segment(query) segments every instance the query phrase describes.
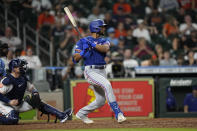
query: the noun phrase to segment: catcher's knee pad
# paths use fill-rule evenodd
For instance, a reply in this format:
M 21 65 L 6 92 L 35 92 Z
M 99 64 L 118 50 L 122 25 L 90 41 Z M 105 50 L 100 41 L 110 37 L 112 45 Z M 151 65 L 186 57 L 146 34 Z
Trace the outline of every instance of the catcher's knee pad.
M 17 111 L 13 110 L 9 113 L 9 114 L 5 116 L 5 115 L 0 116 L 0 123 L 4 125 L 14 125 L 18 123 L 19 119 L 19 113 Z

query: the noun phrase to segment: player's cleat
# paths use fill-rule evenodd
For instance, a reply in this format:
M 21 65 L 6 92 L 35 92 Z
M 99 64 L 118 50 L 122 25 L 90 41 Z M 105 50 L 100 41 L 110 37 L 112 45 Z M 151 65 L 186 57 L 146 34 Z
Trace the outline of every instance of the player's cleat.
M 63 123 L 69 119 L 67 118 L 69 118 L 67 114 L 65 114 L 65 116 L 58 120 L 60 120 L 60 123 Z
M 72 114 L 73 110 L 70 108 L 66 110 L 62 113 L 66 114 L 60 119 L 61 124 L 62 123 L 63 123 L 69 119 L 69 118 Z
M 76 117 L 81 120 L 86 124 L 90 124 L 94 123 L 94 121 L 90 119 L 86 116 L 81 117 L 77 114 L 76 113 Z
M 122 123 L 122 122 L 126 121 L 126 117 L 124 117 L 124 116 L 121 112 L 120 114 L 119 112 L 118 117 L 117 119 L 118 123 Z
M 71 116 L 73 112 L 74 111 L 70 108 L 64 111 L 64 113 L 66 113 L 70 118 Z

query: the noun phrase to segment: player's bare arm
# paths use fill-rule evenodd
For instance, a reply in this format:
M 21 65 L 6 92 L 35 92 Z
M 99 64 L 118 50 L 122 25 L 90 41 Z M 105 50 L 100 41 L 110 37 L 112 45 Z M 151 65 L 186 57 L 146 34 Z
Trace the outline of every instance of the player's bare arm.
M 106 45 L 99 45 L 97 44 L 95 48 L 97 50 L 102 53 L 107 53 L 109 50 L 109 45 L 105 44 Z
M 77 62 L 81 60 L 82 58 L 82 56 L 80 54 L 81 50 L 80 49 L 76 49 L 74 50 L 80 53 L 75 53 L 73 57 L 76 62 L 77 60 Z

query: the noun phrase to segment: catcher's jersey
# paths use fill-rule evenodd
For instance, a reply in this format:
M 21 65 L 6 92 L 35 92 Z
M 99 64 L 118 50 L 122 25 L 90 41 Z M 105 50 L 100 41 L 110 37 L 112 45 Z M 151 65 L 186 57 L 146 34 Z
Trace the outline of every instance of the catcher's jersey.
M 5 78 L 4 79 L 3 78 L 1 82 L 3 85 L 4 86 L 0 88 L 0 92 L 10 100 L 14 99 L 18 99 L 20 105 L 20 103 L 21 103 L 24 96 L 24 94 L 27 88 L 27 84 L 28 80 L 25 76 L 21 76 L 18 78 L 14 78 L 11 74 L 7 74 Z
M 88 53 L 89 53 L 88 57 L 84 58 L 84 63 L 85 67 L 87 65 L 105 65 L 106 63 L 104 59 L 106 55 L 106 53 L 102 53 L 93 48 L 89 48 Z M 91 42 L 95 43 L 96 44 L 102 45 L 106 44 L 110 46 L 110 42 L 104 38 L 94 38 L 91 36 L 86 37 L 84 38 L 87 39 Z M 76 47 L 74 48 L 78 49 L 83 50 L 83 43 L 79 40 L 77 43 Z

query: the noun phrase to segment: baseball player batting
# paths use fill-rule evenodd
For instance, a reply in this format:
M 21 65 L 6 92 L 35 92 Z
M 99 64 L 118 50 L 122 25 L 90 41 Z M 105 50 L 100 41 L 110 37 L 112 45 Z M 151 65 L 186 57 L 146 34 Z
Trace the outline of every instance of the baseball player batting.
M 106 25 L 103 20 L 99 19 L 92 21 L 89 26 L 90 32 L 91 32 L 91 36 L 86 37 L 79 40 L 76 45 L 75 49 L 75 53 L 73 57 L 73 62 L 77 62 L 82 59 L 84 59 L 85 70 L 84 73 L 85 78 L 93 87 L 94 93 L 96 97 L 95 101 L 94 101 L 88 105 L 82 108 L 77 112 L 76 117 L 81 120 L 85 123 L 88 124 L 93 123 L 93 120 L 92 120 L 87 117 L 88 113 L 89 113 L 102 106 L 105 104 L 105 100 L 107 99 L 108 103 L 112 109 L 114 111 L 116 120 L 120 123 L 126 120 L 126 117 L 124 117 L 123 113 L 120 109 L 116 101 L 116 100 L 111 84 L 108 80 L 106 76 L 105 67 L 106 67 L 106 63 L 104 59 L 110 47 L 110 42 L 100 36 L 104 35 Z
M 25 60 L 17 59 L 13 59 L 9 64 L 9 72 L 11 73 L 6 74 L 6 76 L 1 79 L 0 88 L 0 124 L 10 125 L 11 124 L 17 124 L 19 120 L 19 113 L 21 112 L 25 112 L 31 110 L 35 108 L 42 112 L 44 114 L 50 114 L 55 116 L 61 121 L 59 122 L 64 122 L 68 119 L 72 112 L 71 108 L 67 110 L 63 112 L 62 112 L 51 106 L 45 103 L 40 99 L 38 91 L 36 89 L 28 80 L 25 73 L 26 71 L 26 67 L 27 63 Z M 31 96 L 27 96 L 23 99 L 26 90 L 33 94 Z

